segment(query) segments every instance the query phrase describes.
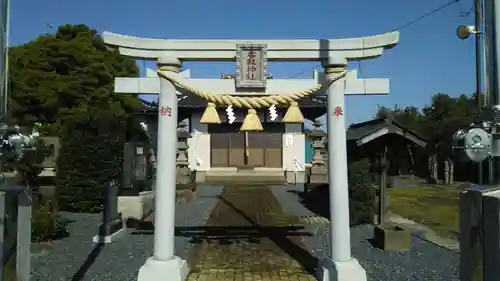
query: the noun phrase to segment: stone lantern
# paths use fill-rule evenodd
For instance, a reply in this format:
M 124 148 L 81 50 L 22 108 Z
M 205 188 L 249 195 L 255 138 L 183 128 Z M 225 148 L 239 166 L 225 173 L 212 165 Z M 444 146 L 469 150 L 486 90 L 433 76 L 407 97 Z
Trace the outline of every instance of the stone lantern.
M 189 167 L 188 154 L 188 141 L 187 141 L 190 136 L 189 132 L 187 132 L 186 128 L 187 126 L 185 122 L 180 122 L 178 126 L 177 133 L 177 140 L 178 138 L 177 147 L 177 156 L 176 160 L 177 174 L 177 184 L 189 184 L 191 181 L 191 175 Z
M 323 157 L 323 150 L 325 146 L 323 140 L 327 135 L 327 134 L 319 128 L 323 125 L 320 120 L 316 119 L 313 124 L 314 130 L 308 135 L 313 141 L 312 146 L 314 151 L 310 173 L 310 180 L 309 178 L 310 183 L 328 183 L 328 175 L 325 163 L 325 159 Z

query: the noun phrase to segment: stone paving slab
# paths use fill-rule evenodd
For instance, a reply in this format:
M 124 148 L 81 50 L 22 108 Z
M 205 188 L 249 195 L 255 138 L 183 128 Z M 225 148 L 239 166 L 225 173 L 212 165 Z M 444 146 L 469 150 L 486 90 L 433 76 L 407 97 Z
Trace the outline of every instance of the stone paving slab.
M 389 212 L 387 216 L 387 220 L 391 222 L 402 226 L 410 230 L 416 234 L 423 239 L 452 251 L 458 252 L 460 251 L 460 247 L 458 239 L 448 237 L 444 237 L 438 234 L 430 228 L 424 225 L 403 217 L 391 212 Z
M 295 226 L 299 221 L 284 214 L 277 200 L 268 186 L 226 186 L 205 227 L 191 237 L 191 241 L 198 244 L 193 247 L 188 260 L 191 270 L 188 280 L 192 281 L 251 280 L 271 281 L 280 280 L 317 280 L 312 273 L 312 267 L 316 264 L 316 260 L 303 247 L 300 237 L 304 235 L 311 235 L 300 226 Z

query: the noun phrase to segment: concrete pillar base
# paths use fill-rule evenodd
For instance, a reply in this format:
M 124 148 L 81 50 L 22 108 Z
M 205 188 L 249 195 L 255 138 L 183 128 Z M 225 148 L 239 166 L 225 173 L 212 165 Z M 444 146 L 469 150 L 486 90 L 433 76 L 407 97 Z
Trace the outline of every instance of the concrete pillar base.
M 147 259 L 145 263 L 139 270 L 138 281 L 158 281 L 162 280 L 175 281 L 185 281 L 189 272 L 188 266 L 186 261 L 178 257 L 174 257 L 168 261 L 158 261 L 151 257 Z
M 317 271 L 317 276 L 318 280 L 323 281 L 367 281 L 366 273 L 364 269 L 355 258 L 345 261 L 334 261 L 330 258 L 326 258 L 321 260 Z

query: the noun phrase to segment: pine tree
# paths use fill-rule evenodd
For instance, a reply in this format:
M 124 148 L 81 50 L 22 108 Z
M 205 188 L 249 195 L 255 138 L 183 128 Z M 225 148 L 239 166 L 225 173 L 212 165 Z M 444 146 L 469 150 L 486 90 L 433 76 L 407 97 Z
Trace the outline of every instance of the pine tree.
M 43 35 L 28 43 L 11 48 L 9 53 L 10 59 L 10 94 L 11 100 L 9 112 L 13 120 L 20 124 L 25 124 L 29 125 L 34 122 L 49 123 L 55 122 L 67 115 L 75 108 L 84 108 L 96 110 L 112 110 L 116 113 L 130 113 L 140 106 L 141 102 L 137 97 L 113 94 L 114 77 L 138 77 L 138 69 L 133 59 L 120 56 L 117 51 L 107 48 L 96 31 L 84 25 L 65 25 L 58 28 L 57 34 L 51 35 Z
M 101 205 L 102 193 L 109 180 L 120 177 L 123 153 L 123 146 L 128 128 L 138 127 L 127 125 L 135 122 L 131 114 L 142 104 L 136 96 L 113 95 L 114 77 L 138 77 L 138 69 L 133 59 L 120 56 L 117 51 L 107 47 L 96 31 L 84 25 L 65 25 L 59 27 L 56 33 L 43 35 L 26 44 L 14 47 L 10 51 L 10 86 L 11 90 L 10 119 L 21 125 L 30 125 L 34 122 L 40 122 L 44 124 L 52 124 L 60 139 L 61 146 L 56 171 L 56 183 L 61 209 L 89 212 L 99 211 Z

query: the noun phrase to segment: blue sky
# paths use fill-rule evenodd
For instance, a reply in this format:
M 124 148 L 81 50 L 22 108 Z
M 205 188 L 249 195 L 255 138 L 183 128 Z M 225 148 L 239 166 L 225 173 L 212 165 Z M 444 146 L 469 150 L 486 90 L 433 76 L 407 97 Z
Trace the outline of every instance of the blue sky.
M 170 0 L 166 1 L 152 0 L 106 0 L 68 1 L 12 0 L 11 44 L 22 44 L 43 33 L 54 32 L 50 27 L 65 24 L 85 24 L 99 31 L 107 31 L 134 36 L 179 39 L 331 39 L 374 35 L 390 31 L 447 2 L 447 0 L 312 0 L 308 1 L 290 0 L 258 0 L 250 1 L 206 0 Z M 378 96 L 348 97 L 346 111 L 347 123 L 359 122 L 372 118 L 378 105 L 421 106 L 429 103 L 432 95 L 439 92 L 447 93 L 454 96 L 474 92 L 474 44 L 472 39 L 460 41 L 454 33 L 459 24 L 473 24 L 472 16 L 460 17 L 461 12 L 467 12 L 472 6 L 472 0 L 462 0 L 418 22 L 401 30 L 400 43 L 393 49 L 387 50 L 383 56 L 376 59 L 361 62 L 361 76 L 367 78 L 391 78 L 391 92 L 389 96 Z M 285 78 L 304 72 L 300 77 L 310 77 L 317 63 L 275 63 L 270 66 L 270 72 L 277 78 Z M 219 77 L 220 73 L 234 73 L 234 63 L 188 63 L 187 67 L 191 68 L 194 77 Z M 357 66 L 357 62 L 351 62 L 351 66 Z

